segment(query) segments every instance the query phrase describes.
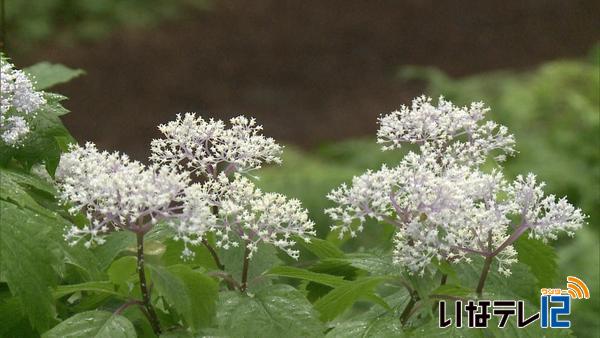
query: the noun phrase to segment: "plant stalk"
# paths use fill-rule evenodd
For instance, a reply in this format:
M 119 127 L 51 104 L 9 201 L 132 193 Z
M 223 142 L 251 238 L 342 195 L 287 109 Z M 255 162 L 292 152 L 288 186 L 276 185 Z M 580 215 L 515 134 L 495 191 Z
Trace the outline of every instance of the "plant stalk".
M 446 284 L 447 282 L 448 275 L 446 274 L 442 274 L 441 280 L 440 282 L 440 286 L 442 286 Z M 439 301 L 433 304 L 432 309 L 434 312 L 436 311 L 439 305 Z
M 476 290 L 477 295 L 481 298 L 482 294 L 486 279 L 492 263 L 494 256 L 490 255 L 486 256 L 482 270 Z
M 221 262 L 216 251 L 210 244 L 206 239 L 202 239 L 202 244 L 207 248 L 213 259 L 218 269 L 224 271 L 225 269 L 224 265 Z
M 402 325 L 405 325 L 407 321 L 410 316 L 413 309 L 418 299 L 418 296 L 415 291 L 411 294 L 411 298 L 409 302 L 403 311 L 400 316 L 400 321 Z
M 242 272 L 242 279 L 240 291 L 245 292 L 247 288 L 247 284 L 249 265 L 249 260 L 250 250 L 246 242 L 245 248 L 243 265 Z
M 149 293 L 145 274 L 144 263 L 144 245 L 143 243 L 145 234 L 142 232 L 136 232 L 137 240 L 137 267 L 139 278 L 140 283 L 140 287 L 143 299 L 144 306 L 147 312 L 150 323 L 154 332 L 157 336 L 161 334 L 161 331 L 159 322 L 158 317 L 151 303 L 150 293 Z

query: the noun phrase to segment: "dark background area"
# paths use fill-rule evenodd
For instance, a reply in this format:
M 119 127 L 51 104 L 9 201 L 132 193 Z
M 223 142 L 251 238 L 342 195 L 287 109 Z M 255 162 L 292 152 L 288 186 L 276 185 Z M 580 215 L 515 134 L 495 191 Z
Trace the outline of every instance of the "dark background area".
M 146 158 L 150 139 L 158 136 L 156 125 L 168 121 L 178 112 L 197 111 L 208 117 L 224 118 L 243 113 L 254 116 L 264 125 L 267 134 L 283 142 L 309 147 L 329 141 L 372 134 L 376 129 L 376 116 L 392 110 L 424 91 L 423 83 L 402 81 L 395 75 L 402 65 L 434 66 L 456 77 L 494 69 L 526 69 L 547 60 L 585 56 L 600 36 L 598 16 L 600 5 L 599 1 L 340 1 L 286 1 L 264 0 L 253 1 L 227 0 L 214 2 L 209 10 L 190 9 L 177 19 L 166 20 L 151 29 L 116 27 L 106 38 L 66 44 L 52 39 L 32 42 L 28 45 L 9 39 L 9 51 L 16 63 L 22 66 L 46 60 L 84 69 L 88 74 L 56 90 L 71 98 L 65 105 L 74 112 L 63 119 L 78 141 L 95 141 L 101 148 L 118 149 L 140 159 Z

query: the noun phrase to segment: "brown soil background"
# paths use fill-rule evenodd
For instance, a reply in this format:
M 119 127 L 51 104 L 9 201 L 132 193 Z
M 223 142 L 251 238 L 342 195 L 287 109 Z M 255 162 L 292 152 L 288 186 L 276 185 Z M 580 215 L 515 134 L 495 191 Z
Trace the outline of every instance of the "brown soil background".
M 106 40 L 70 47 L 45 45 L 16 62 L 24 64 L 47 60 L 85 69 L 88 75 L 55 89 L 71 98 L 65 105 L 74 112 L 63 119 L 77 139 L 94 141 L 102 148 L 122 150 L 141 160 L 147 155 L 149 141 L 158 135 L 156 125 L 172 119 L 177 112 L 196 111 L 208 117 L 226 118 L 242 113 L 254 116 L 265 126 L 265 133 L 281 141 L 307 147 L 330 141 L 372 134 L 376 128 L 376 117 L 397 107 L 423 91 L 423 84 L 401 82 L 394 76 L 401 65 L 437 66 L 455 77 L 499 68 L 526 69 L 547 60 L 585 55 L 600 38 L 600 1 L 437 1 L 427 0 L 323 1 L 229 0 L 217 2 L 212 10 L 188 14 L 185 20 L 165 23 L 153 30 L 120 30 Z

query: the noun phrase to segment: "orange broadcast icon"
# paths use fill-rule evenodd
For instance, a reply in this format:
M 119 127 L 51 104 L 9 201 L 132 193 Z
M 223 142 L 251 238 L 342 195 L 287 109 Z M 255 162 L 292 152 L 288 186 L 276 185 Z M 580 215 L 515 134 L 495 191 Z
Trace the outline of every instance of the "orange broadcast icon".
M 580 279 L 574 276 L 567 276 L 567 289 L 562 291 L 564 294 L 568 294 L 574 299 L 590 299 L 590 293 L 588 288 L 586 284 Z

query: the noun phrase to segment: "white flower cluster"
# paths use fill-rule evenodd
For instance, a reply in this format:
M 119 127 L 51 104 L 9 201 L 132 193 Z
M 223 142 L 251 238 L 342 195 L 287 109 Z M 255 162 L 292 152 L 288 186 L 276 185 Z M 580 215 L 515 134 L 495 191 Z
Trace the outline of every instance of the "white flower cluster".
M 186 113 L 183 117 L 179 114 L 175 120 L 159 126 L 159 130 L 164 134 L 165 138 L 153 140 L 151 145 L 152 153 L 150 158 L 154 163 L 170 166 L 179 170 L 189 170 L 199 176 L 216 176 L 221 170 L 229 174 L 235 172 L 246 172 L 260 168 L 262 163 L 281 163 L 280 156 L 283 148 L 272 139 L 259 134 L 262 129 L 253 118 L 249 119 L 243 116 L 238 116 L 230 120 L 231 128 L 227 128 L 221 120 L 206 120 L 191 113 Z
M 215 221 L 210 230 L 216 235 L 216 245 L 225 249 L 232 247 L 237 247 L 244 242 L 251 255 L 257 250 L 259 242 L 269 243 L 281 249 L 296 260 L 299 254 L 298 250 L 293 249 L 296 236 L 306 241 L 316 234 L 313 228 L 314 223 L 309 220 L 307 211 L 301 207 L 300 201 L 293 199 L 288 199 L 283 195 L 275 193 L 266 193 L 255 187 L 253 183 L 247 178 L 237 173 L 232 180 L 224 173 L 220 173 L 215 180 L 210 180 L 202 184 L 193 184 L 188 191 L 188 195 L 207 202 L 210 207 L 217 211 Z M 194 224 L 188 223 L 191 228 L 183 233 L 195 233 Z
M 403 143 L 421 144 L 422 152 L 433 152 L 442 161 L 457 162 L 469 165 L 479 165 L 483 163 L 491 151 L 498 150 L 502 153 L 495 158 L 500 162 L 505 159 L 505 153 L 510 155 L 514 153 L 514 136 L 508 133 L 507 128 L 492 121 L 484 121 L 485 115 L 489 110 L 482 102 L 476 102 L 467 107 L 458 107 L 440 97 L 437 106 L 432 104 L 432 98 L 422 96 L 413 100 L 411 107 L 402 106 L 400 110 L 379 118 L 380 128 L 377 133 L 378 143 L 383 144 L 383 150 L 399 149 Z
M 35 117 L 35 112 L 46 102 L 41 93 L 35 90 L 31 81 L 24 72 L 15 68 L 14 65 L 7 61 L 4 57 L 0 56 L 0 137 L 4 143 L 13 146 L 17 146 L 30 129 L 26 119 Z
M 189 181 L 187 175 L 174 172 L 165 167 L 147 167 L 136 161 L 131 161 L 126 155 L 98 151 L 93 143 L 87 143 L 84 147 L 72 145 L 69 152 L 62 155 L 55 177 L 59 183 L 61 201 L 70 202 L 69 212 L 73 214 L 83 212 L 91 223 L 83 229 L 75 226 L 68 231 L 66 238 L 73 244 L 84 238 L 88 247 L 94 244 L 102 244 L 104 240 L 102 235 L 112 230 L 140 230 L 163 219 L 171 217 L 171 213 L 178 208 L 171 205 L 175 202 L 180 202 L 183 198 L 182 194 Z
M 82 147 L 73 145 L 69 152 L 62 156 L 56 176 L 59 183 L 61 199 L 71 205 L 70 212 L 77 213 L 83 211 L 91 222 L 87 228 L 72 227 L 65 237 L 73 243 L 85 237 L 87 246 L 104 243 L 102 235 L 113 230 L 123 229 L 144 233 L 159 221 L 164 221 L 176 231 L 175 239 L 184 241 L 183 256 L 190 256 L 194 253 L 188 246 L 202 243 L 208 231 L 215 234 L 217 246 L 226 249 L 243 245 L 248 249 L 251 255 L 256 252 L 259 242 L 269 243 L 283 250 L 294 258 L 298 258 L 299 251 L 292 248 L 297 237 L 307 241 L 316 234 L 307 212 L 298 201 L 275 193 L 264 193 L 241 174 L 260 167 L 263 162 L 280 162 L 278 156 L 282 148 L 272 140 L 257 134 L 261 129 L 252 118 L 238 117 L 231 120 L 232 129 L 225 129 L 222 121 L 206 121 L 187 113 L 183 119 L 179 116 L 176 121 L 160 127 L 168 139 L 152 141 L 152 164 L 149 168 L 118 153 L 99 152 L 91 142 Z M 198 175 L 198 171 L 202 172 L 203 182 L 191 184 L 193 174 Z
M 327 195 L 337 206 L 325 210 L 335 223 L 332 227 L 342 237 L 347 233 L 355 237 L 368 217 L 396 226 L 394 261 L 415 273 L 423 273 L 433 259 L 455 262 L 469 259 L 469 254 L 498 257 L 500 273 L 510 274 L 509 266 L 516 261 L 516 253 L 511 244 L 526 230 L 530 230 L 529 235 L 544 240 L 556 238 L 557 233 L 565 231 L 570 235 L 585 222 L 585 216 L 564 199 L 557 201 L 554 196 L 543 197 L 542 184 L 536 184 L 535 176 L 519 177 L 512 183 L 507 182 L 497 169 L 487 174 L 478 168 L 491 150 L 500 149 L 512 153 L 513 136 L 502 130 L 500 138 L 480 138 L 493 122 L 479 123 L 485 110 L 481 104 L 473 104 L 470 109 L 454 107 L 451 103 L 441 100 L 438 108 L 432 106 L 430 98 L 418 98 L 413 103 L 413 109 L 404 108 L 380 119 L 382 126 L 378 134 L 381 142 L 391 142 L 389 149 L 398 148 L 403 142 L 420 144 L 420 153 L 411 152 L 394 168 L 383 167 L 378 171 L 369 171 L 353 179 L 352 186 L 343 185 Z M 453 138 L 466 130 L 469 136 L 465 142 Z M 511 219 L 520 218 L 520 224 L 513 225 Z M 452 152 L 447 149 L 463 149 L 465 152 Z M 510 145 L 508 148 L 497 144 Z

